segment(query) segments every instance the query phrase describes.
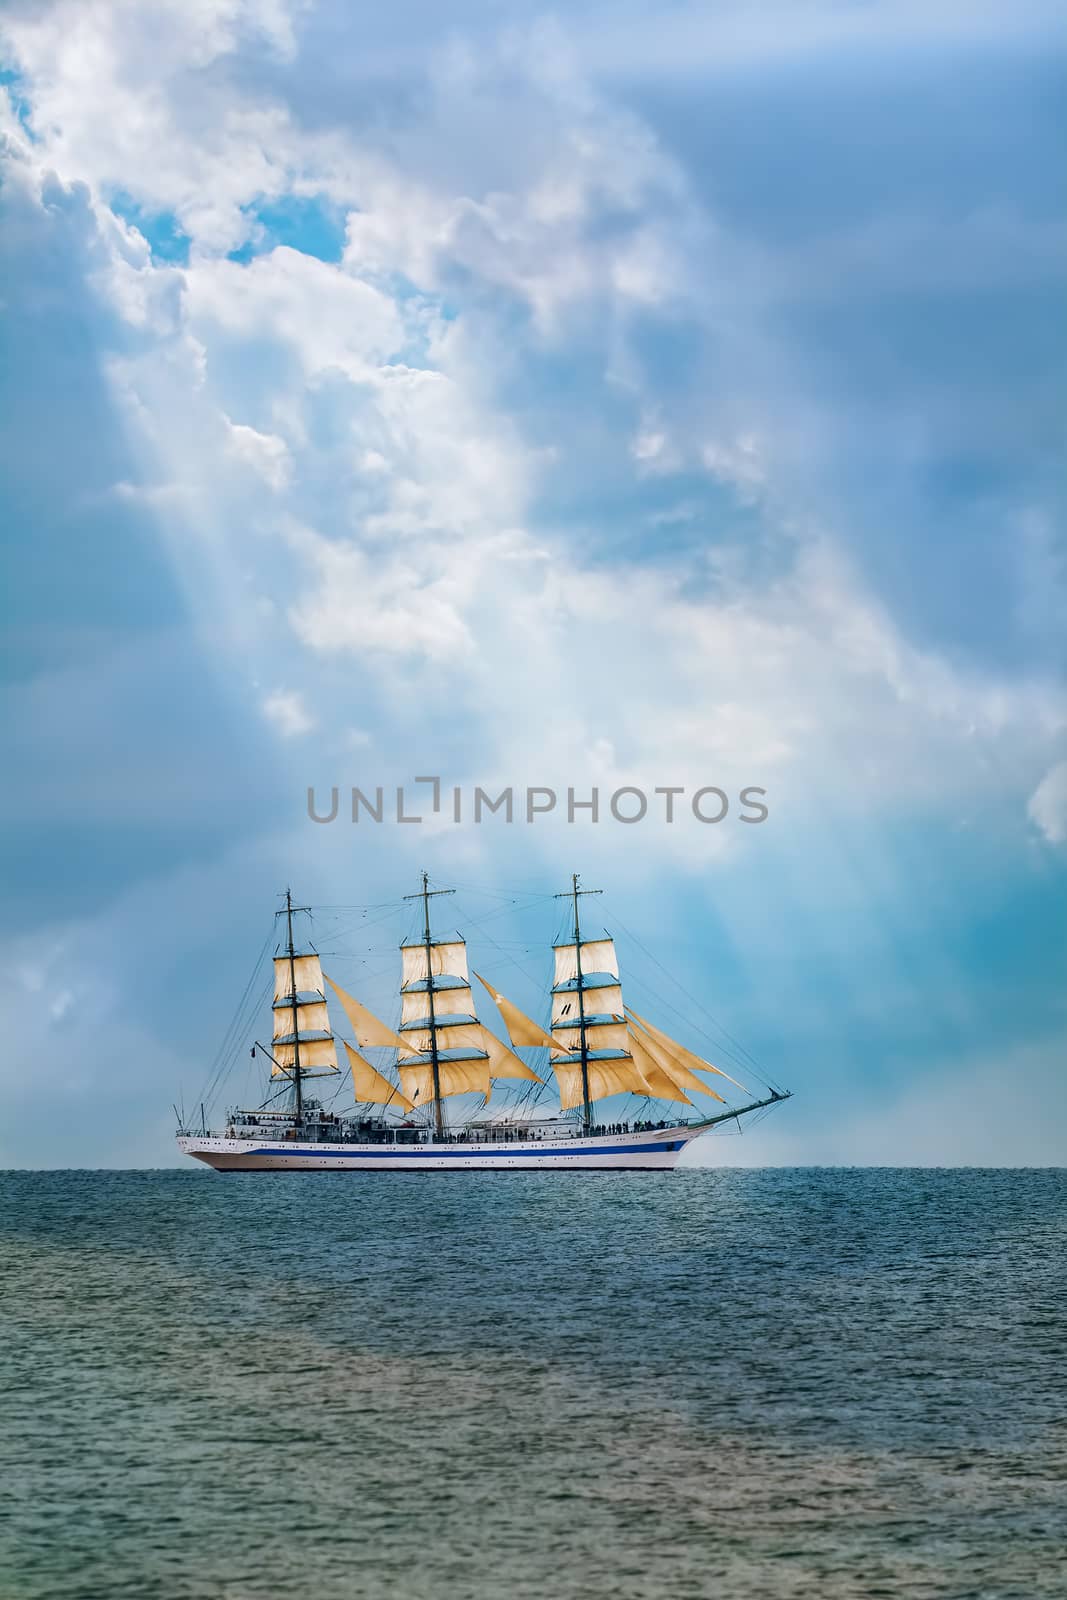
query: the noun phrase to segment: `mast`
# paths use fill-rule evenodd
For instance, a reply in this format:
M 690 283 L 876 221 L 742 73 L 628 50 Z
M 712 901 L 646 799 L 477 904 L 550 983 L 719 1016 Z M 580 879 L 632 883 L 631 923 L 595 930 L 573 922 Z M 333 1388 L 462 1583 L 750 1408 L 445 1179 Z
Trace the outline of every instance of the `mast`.
M 298 1126 L 302 1124 L 302 1089 L 299 1050 L 299 1021 L 295 971 L 295 949 L 293 935 L 293 909 L 290 890 L 287 886 L 286 895 L 286 909 L 291 991 L 291 1001 L 294 1048 L 294 1062 L 295 1112 Z
M 583 1109 L 583 1131 L 587 1131 L 592 1125 L 592 1105 L 589 1088 L 588 1055 L 581 956 L 581 941 L 579 911 L 579 897 L 584 894 L 600 894 L 601 890 L 583 890 L 579 888 L 579 875 L 575 872 L 572 876 L 572 887 L 570 891 L 556 896 L 556 898 L 571 898 L 573 906 L 577 993 L 578 999 L 581 1072 Z
M 424 925 L 424 946 L 426 957 L 426 976 L 429 1022 L 429 1027 L 435 1130 L 438 1135 L 443 1135 L 444 1125 L 440 1091 L 439 1053 L 437 1041 L 432 968 L 431 964 L 432 946 L 429 906 L 429 899 L 437 895 L 454 893 L 453 889 L 430 891 L 428 887 L 428 875 L 424 869 L 422 876 L 422 889 L 418 895 L 405 897 L 405 899 L 421 899 L 423 903 Z

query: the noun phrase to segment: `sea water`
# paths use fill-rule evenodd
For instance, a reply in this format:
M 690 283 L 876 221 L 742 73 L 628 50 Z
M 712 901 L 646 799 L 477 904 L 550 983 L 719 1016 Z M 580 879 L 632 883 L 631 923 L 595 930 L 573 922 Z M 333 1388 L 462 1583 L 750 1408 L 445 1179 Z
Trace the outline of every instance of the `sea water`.
M 247 1600 L 379 1600 L 557 1600 L 902 1596 L 1036 1600 L 1067 1592 L 1065 1321 L 1066 1172 L 1058 1171 L 817 1170 L 681 1171 L 676 1174 L 214 1174 L 190 1171 L 0 1173 L 0 1594 L 13 1600 Z

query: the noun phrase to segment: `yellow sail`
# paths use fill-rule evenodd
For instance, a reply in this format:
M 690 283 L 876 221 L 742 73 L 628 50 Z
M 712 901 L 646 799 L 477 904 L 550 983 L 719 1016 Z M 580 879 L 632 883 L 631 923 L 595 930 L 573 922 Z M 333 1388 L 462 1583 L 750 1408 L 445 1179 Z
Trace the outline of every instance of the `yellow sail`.
M 458 1015 L 474 1016 L 474 1002 L 471 990 L 467 985 L 433 991 L 433 1005 L 435 1018 Z M 426 990 L 401 991 L 401 1025 L 415 1022 L 428 1022 L 430 1002 Z
M 648 1097 L 650 1090 L 632 1058 L 621 1057 L 607 1060 L 590 1060 L 587 1064 L 587 1075 L 590 1101 L 594 1101 L 621 1093 L 633 1093 Z M 565 1110 L 583 1106 L 581 1063 L 576 1062 L 563 1064 L 552 1063 L 559 1089 L 561 1109 Z
M 723 1097 L 714 1092 L 684 1064 L 649 1034 L 640 1032 L 635 1026 L 631 1026 L 630 1035 L 631 1047 L 636 1058 L 643 1059 L 639 1051 L 650 1057 L 663 1075 L 680 1088 L 693 1090 L 724 1103 Z
M 478 1092 L 488 1098 L 490 1091 L 489 1061 L 485 1058 L 438 1062 L 438 1078 L 440 1098 L 471 1092 Z M 401 1062 L 397 1069 L 405 1094 L 415 1106 L 429 1104 L 434 1098 L 433 1070 L 430 1062 L 411 1064 Z
M 502 1078 L 519 1079 L 539 1083 L 544 1081 L 510 1049 L 487 1028 L 482 1025 L 481 1030 L 483 1046 L 489 1054 L 489 1070 L 491 1078 Z
M 408 1048 L 404 1039 L 374 1016 L 369 1010 L 328 977 L 323 975 L 340 1001 L 350 1022 L 358 1044 L 363 1048 L 378 1047 Z
M 617 978 L 619 974 L 617 958 L 613 940 L 609 938 L 581 942 L 581 965 L 584 978 L 596 974 L 609 974 Z M 558 986 L 574 981 L 577 977 L 578 967 L 577 947 L 572 943 L 554 947 L 555 967 L 554 983 Z
M 627 1015 L 635 1022 L 655 1041 L 659 1043 L 675 1058 L 681 1063 L 698 1072 L 710 1072 L 723 1077 L 740 1089 L 745 1093 L 749 1093 L 745 1086 L 720 1069 L 696 1055 L 674 1040 L 631 1009 L 627 1007 Z
M 504 1021 L 511 1044 L 515 1047 L 546 1047 L 556 1052 L 560 1047 L 551 1036 L 483 978 L 475 974 L 494 1001 Z
M 326 1033 L 331 1031 L 327 1007 L 323 1000 L 305 1003 L 298 1003 L 296 1007 L 298 1031 L 301 1037 L 306 1033 Z M 293 1033 L 293 1009 L 291 1005 L 284 1005 L 273 1009 L 273 1036 L 275 1040 L 286 1038 L 292 1039 Z
M 693 1104 L 680 1085 L 667 1069 L 645 1044 L 637 1033 L 630 1034 L 630 1049 L 636 1064 L 648 1086 L 649 1091 L 655 1098 L 669 1100 L 689 1105 Z M 704 1093 L 710 1093 L 702 1083 L 697 1085 Z
M 299 1041 L 299 1062 L 301 1074 L 308 1069 L 323 1068 L 338 1071 L 334 1038 L 313 1041 Z M 272 1077 L 292 1077 L 296 1058 L 296 1045 L 292 1043 L 278 1043 L 273 1046 L 274 1062 L 271 1073 Z
M 590 987 L 583 989 L 581 1001 L 586 1016 L 612 1017 L 621 1022 L 624 1017 L 624 1004 L 620 985 L 612 984 L 599 987 Z M 579 992 L 571 989 L 555 993 L 552 998 L 552 1024 L 553 1030 L 561 1023 L 574 1023 L 580 1015 Z
M 581 1050 L 581 1039 L 584 1031 L 587 1051 L 627 1050 L 629 1046 L 629 1031 L 625 1023 L 620 1021 L 601 1025 L 585 1024 L 584 1029 L 579 1025 L 567 1027 L 561 1026 L 554 1029 L 555 1051 L 573 1055 Z
M 275 956 L 274 961 L 274 1000 L 289 999 L 293 994 L 310 993 L 323 994 L 321 965 L 318 953 L 294 956 L 291 961 L 289 955 Z
M 432 1031 L 429 1027 L 407 1029 L 400 1036 L 403 1042 L 401 1060 L 432 1051 L 431 1031 L 435 1036 L 438 1052 L 461 1050 L 481 1050 L 485 1048 L 482 1039 L 482 1026 L 478 1023 L 460 1023 L 447 1026 L 437 1025 Z
M 355 1101 L 386 1105 L 393 1104 L 410 1112 L 415 1108 L 398 1087 L 387 1079 L 345 1041 L 345 1046 L 352 1077 Z
M 425 943 L 401 945 L 402 975 L 402 988 L 415 983 L 425 984 L 428 978 L 446 977 L 467 980 L 468 974 L 465 941 L 442 941 L 431 943 L 428 961 Z

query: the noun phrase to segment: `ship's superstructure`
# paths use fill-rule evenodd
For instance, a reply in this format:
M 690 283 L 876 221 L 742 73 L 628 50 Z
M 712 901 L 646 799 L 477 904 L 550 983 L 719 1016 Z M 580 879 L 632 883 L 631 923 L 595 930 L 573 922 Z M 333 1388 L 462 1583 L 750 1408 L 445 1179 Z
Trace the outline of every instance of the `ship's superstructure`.
M 256 1109 L 230 1112 L 223 1133 L 179 1127 L 178 1148 L 219 1170 L 459 1170 L 465 1168 L 671 1168 L 687 1144 L 711 1128 L 788 1099 L 778 1088 L 733 1108 L 705 1076 L 749 1094 L 739 1081 L 692 1051 L 625 1004 L 614 940 L 606 933 L 585 939 L 579 913 L 582 891 L 576 874 L 566 896 L 573 909 L 568 937 L 555 945 L 550 1018 L 544 1028 L 489 981 L 474 974 L 500 1014 L 507 1043 L 479 1017 L 463 938 L 434 939 L 429 904 L 437 894 L 423 873 L 421 919 L 419 935 L 400 945 L 400 1014 L 394 1028 L 323 970 L 319 952 L 296 948 L 292 896 L 286 893 L 285 938 L 275 956 L 271 1043 L 252 1046 L 271 1062 L 267 1096 Z M 338 1079 L 340 1042 L 351 1082 L 355 1108 L 342 1117 L 327 1109 L 305 1086 L 319 1078 Z M 330 996 L 342 1010 L 354 1042 L 338 1037 L 330 1017 Z M 445 1103 L 463 1098 L 477 1109 L 452 1121 Z M 520 1091 L 494 1110 L 490 1098 L 498 1083 Z M 693 1094 L 726 1108 L 708 1115 Z M 524 1060 L 519 1051 L 538 1052 L 540 1072 Z

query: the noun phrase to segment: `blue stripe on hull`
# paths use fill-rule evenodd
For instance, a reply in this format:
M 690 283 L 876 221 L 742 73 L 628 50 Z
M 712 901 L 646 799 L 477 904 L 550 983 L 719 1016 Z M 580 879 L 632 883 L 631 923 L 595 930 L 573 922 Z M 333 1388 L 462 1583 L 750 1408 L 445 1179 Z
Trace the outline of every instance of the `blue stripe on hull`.
M 579 1150 L 512 1147 L 481 1149 L 472 1148 L 449 1148 L 426 1146 L 340 1147 L 336 1149 L 317 1148 L 312 1150 L 256 1147 L 240 1154 L 276 1157 L 388 1159 L 490 1158 L 514 1157 L 533 1158 L 613 1155 L 674 1152 L 683 1148 L 686 1141 L 680 1140 L 625 1146 L 583 1147 Z

